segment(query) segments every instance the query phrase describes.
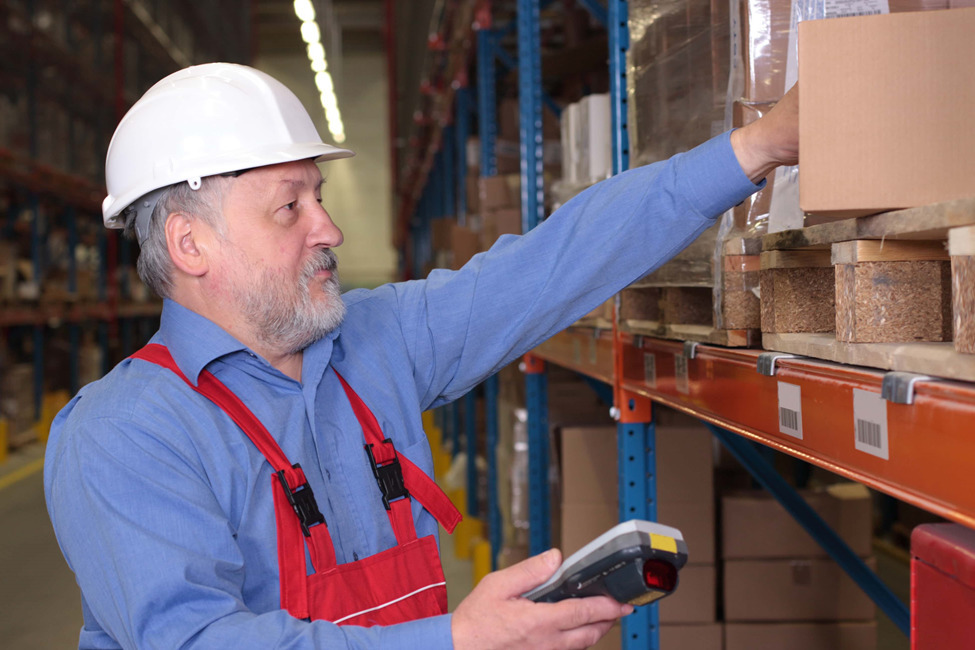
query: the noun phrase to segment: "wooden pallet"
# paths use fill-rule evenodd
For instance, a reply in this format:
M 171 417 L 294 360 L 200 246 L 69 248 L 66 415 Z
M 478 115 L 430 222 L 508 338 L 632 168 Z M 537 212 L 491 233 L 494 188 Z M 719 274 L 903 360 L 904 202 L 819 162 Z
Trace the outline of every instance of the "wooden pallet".
M 770 234 L 762 238 L 762 345 L 768 349 L 846 363 L 975 381 L 975 348 L 975 235 L 975 198 L 971 198 Z M 949 257 L 949 238 L 954 244 Z
M 637 335 L 668 339 L 706 343 L 728 347 L 757 347 L 761 345 L 760 331 L 756 329 L 736 330 L 717 329 L 706 325 L 668 324 L 655 321 L 627 320 L 619 327 L 622 331 Z
M 888 370 L 908 372 L 965 381 L 975 381 L 975 355 L 963 354 L 955 351 L 952 343 L 846 343 L 838 341 L 829 333 L 803 333 L 775 334 L 763 333 L 762 344 L 765 349 L 841 363 Z

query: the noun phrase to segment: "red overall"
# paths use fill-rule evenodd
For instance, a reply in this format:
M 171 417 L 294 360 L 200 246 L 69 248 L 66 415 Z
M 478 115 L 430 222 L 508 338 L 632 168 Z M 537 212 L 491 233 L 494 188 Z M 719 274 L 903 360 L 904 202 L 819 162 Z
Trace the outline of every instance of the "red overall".
M 225 385 L 204 369 L 195 387 L 181 372 L 166 347 L 152 343 L 131 356 L 171 369 L 196 391 L 211 400 L 238 425 L 263 454 L 275 472 L 271 475 L 277 530 L 281 606 L 297 618 L 363 626 L 388 625 L 447 613 L 445 581 L 434 536 L 418 539 L 411 512 L 411 494 L 451 533 L 462 516 L 431 478 L 403 456 L 398 456 L 390 439 L 384 439 L 376 418 L 343 378 L 336 372 L 364 433 L 367 454 L 382 494 L 382 499 L 398 543 L 395 547 L 358 561 L 337 565 L 332 540 L 299 464 L 291 464 L 273 438 L 256 417 Z M 307 575 L 305 550 L 306 543 L 315 572 Z

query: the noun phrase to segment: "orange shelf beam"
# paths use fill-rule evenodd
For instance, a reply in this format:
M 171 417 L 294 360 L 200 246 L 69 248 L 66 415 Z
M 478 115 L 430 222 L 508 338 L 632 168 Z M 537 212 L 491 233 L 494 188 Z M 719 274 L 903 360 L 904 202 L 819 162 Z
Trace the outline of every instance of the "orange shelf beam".
M 879 399 L 885 372 L 805 358 L 779 359 L 774 377 L 756 371 L 760 350 L 731 349 L 699 344 L 690 359 L 683 342 L 637 337 L 622 332 L 617 338 L 619 371 L 614 371 L 612 332 L 593 335 L 592 330 L 569 329 L 541 346 L 533 352 L 549 361 L 613 384 L 618 394 L 642 396 L 697 417 L 962 524 L 975 529 L 975 469 L 975 384 L 937 380 L 917 382 L 913 404 L 899 404 Z M 858 449 L 854 404 L 854 390 L 886 414 L 887 459 Z M 780 431 L 780 383 L 799 397 L 802 438 Z

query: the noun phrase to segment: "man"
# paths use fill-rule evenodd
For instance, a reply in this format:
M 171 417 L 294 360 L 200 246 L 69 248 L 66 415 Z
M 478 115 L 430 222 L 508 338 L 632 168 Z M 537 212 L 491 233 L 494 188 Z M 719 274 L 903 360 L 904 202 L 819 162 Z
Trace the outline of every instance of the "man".
M 668 161 L 623 174 L 584 192 L 528 235 L 503 239 L 457 272 L 435 271 L 428 279 L 340 295 L 332 250 L 343 236 L 320 204 L 322 178 L 315 162 L 350 156 L 351 152 L 323 144 L 299 101 L 278 81 L 246 66 L 210 64 L 177 72 L 150 89 L 119 124 L 107 157 L 106 225 L 132 230 L 140 243 L 139 275 L 165 299 L 159 331 L 147 348 L 80 392 L 55 420 L 47 448 L 45 486 L 49 512 L 62 549 L 81 586 L 85 622 L 80 647 L 241 648 L 395 647 L 400 648 L 581 648 L 592 644 L 632 608 L 601 597 L 538 605 L 519 597 L 554 573 L 561 558 L 554 550 L 489 576 L 448 616 L 436 542 L 437 520 L 452 528 L 457 516 L 429 478 L 432 457 L 421 424 L 421 411 L 449 402 L 671 257 L 729 208 L 747 197 L 774 166 L 796 161 L 797 135 L 794 92 L 764 119 Z

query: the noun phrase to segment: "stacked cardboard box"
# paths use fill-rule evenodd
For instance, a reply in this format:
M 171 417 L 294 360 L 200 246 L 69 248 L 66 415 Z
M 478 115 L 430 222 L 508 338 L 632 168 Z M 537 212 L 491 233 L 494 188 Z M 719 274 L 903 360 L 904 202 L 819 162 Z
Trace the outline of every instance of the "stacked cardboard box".
M 893 15 L 863 16 L 799 24 L 799 37 L 803 82 L 800 111 L 800 135 L 802 142 L 801 208 L 809 213 L 840 218 L 975 196 L 975 132 L 963 108 L 975 102 L 975 44 L 970 37 L 975 27 L 975 8 L 953 10 Z M 928 0 L 923 8 L 946 8 L 946 2 L 936 5 Z
M 520 202 L 520 178 L 517 174 L 478 178 L 478 199 L 480 219 L 480 249 L 485 250 L 491 247 L 498 238 L 505 234 L 518 234 L 522 233 Z
M 500 102 L 498 114 L 498 136 L 496 147 L 498 174 L 520 174 L 520 121 L 518 98 L 505 98 Z M 559 119 L 549 107 L 542 106 L 543 166 L 544 171 L 555 177 L 561 176 L 561 152 Z
M 875 607 L 870 599 L 772 497 L 765 492 L 749 490 L 728 494 L 722 498 L 723 595 L 725 624 L 725 650 L 742 650 L 760 647 L 799 647 L 810 650 L 842 648 L 871 650 L 876 646 Z M 860 484 L 837 484 L 820 491 L 803 493 L 804 498 L 856 553 L 872 565 L 872 533 L 870 493 Z
M 729 41 L 728 3 L 715 0 L 631 0 L 629 10 L 630 44 L 627 76 L 630 117 L 629 122 L 631 166 L 662 160 L 700 144 L 724 128 L 725 87 L 728 79 Z
M 656 432 L 657 497 L 658 520 L 681 530 L 688 545 L 690 560 L 680 574 L 680 585 L 676 593 L 659 604 L 662 646 L 708 650 L 721 648 L 722 630 L 716 616 L 715 526 L 712 471 L 712 445 L 709 431 L 696 421 L 669 413 L 658 420 Z M 564 427 L 560 429 L 562 508 L 561 542 L 563 553 L 570 554 L 618 522 L 616 426 Z M 621 644 L 618 626 L 595 647 L 619 648 Z

